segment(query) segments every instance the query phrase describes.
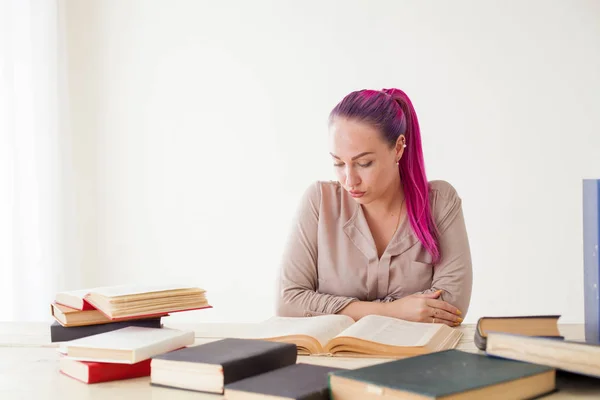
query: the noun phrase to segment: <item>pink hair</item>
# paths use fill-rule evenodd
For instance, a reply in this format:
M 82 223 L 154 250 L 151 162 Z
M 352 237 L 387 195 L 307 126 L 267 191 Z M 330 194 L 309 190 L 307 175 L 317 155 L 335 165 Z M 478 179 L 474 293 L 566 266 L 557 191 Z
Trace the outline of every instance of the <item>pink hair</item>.
M 419 240 L 430 254 L 435 264 L 440 259 L 440 255 L 437 228 L 433 219 L 429 201 L 429 185 L 426 177 L 419 124 L 415 110 L 408 96 L 401 90 L 391 88 L 380 91 L 370 90 L 361 90 L 350 93 L 333 109 L 330 115 L 330 121 L 338 116 L 361 121 L 372 125 L 378 128 L 390 146 L 395 146 L 398 137 L 403 134 L 406 139 L 406 147 L 399 164 L 399 172 L 404 191 L 407 211 L 411 227 Z

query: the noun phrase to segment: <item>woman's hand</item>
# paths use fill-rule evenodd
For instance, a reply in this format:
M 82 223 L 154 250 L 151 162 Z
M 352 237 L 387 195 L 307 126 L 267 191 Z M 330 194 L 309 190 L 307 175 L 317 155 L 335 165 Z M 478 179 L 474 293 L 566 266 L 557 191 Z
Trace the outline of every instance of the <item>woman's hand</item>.
M 385 314 L 389 316 L 409 321 L 431 323 L 443 323 L 450 326 L 457 326 L 464 320 L 458 316 L 462 314 L 459 309 L 444 301 L 438 299 L 443 291 L 439 290 L 438 292 L 423 294 L 414 294 L 385 304 Z

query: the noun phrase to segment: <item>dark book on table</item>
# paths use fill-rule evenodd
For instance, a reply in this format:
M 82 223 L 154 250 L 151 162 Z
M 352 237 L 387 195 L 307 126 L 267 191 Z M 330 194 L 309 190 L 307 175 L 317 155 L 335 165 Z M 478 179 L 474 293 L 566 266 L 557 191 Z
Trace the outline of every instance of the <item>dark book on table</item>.
M 558 326 L 558 320 L 561 315 L 531 315 L 527 316 L 490 316 L 480 318 L 477 323 L 474 336 L 474 342 L 477 348 L 481 350 L 486 350 L 487 336 L 489 332 L 501 332 L 518 334 L 530 336 L 536 336 L 562 338 Z
M 226 385 L 256 375 L 297 363 L 297 348 L 295 344 L 273 342 L 253 339 L 236 339 L 230 338 L 204 344 L 175 351 L 154 357 L 152 361 L 151 384 L 197 391 L 222 394 Z
M 55 320 L 50 327 L 51 342 L 61 342 L 73 340 L 89 336 L 116 330 L 131 326 L 154 328 L 161 328 L 162 326 L 160 317 L 156 318 L 144 319 L 118 322 L 96 325 L 92 325 L 72 327 L 64 327 Z
M 402 398 L 444 399 L 463 398 L 466 392 L 477 391 L 477 399 L 509 394 L 508 398 L 522 399 L 535 397 L 555 390 L 555 369 L 545 366 L 469 353 L 456 350 L 447 350 L 352 370 L 333 372 L 330 376 L 331 396 L 337 400 L 354 399 L 375 395 L 383 396 L 387 399 Z
M 583 182 L 583 251 L 584 273 L 584 307 L 585 329 L 585 340 L 595 342 L 600 340 L 600 263 L 599 247 L 600 245 L 600 180 L 596 179 L 585 179 Z
M 330 367 L 306 364 L 295 364 L 245 379 L 225 386 L 225 396 L 228 400 L 249 399 L 260 399 L 267 398 L 271 400 L 329 400 L 328 373 L 342 370 L 344 369 Z

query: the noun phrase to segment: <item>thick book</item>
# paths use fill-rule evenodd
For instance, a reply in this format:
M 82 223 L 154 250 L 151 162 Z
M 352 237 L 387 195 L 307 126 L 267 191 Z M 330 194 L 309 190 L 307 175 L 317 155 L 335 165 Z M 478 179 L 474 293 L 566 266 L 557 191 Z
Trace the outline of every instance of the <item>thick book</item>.
M 108 332 L 132 326 L 151 328 L 162 328 L 161 317 L 155 317 L 157 318 L 142 319 L 119 322 L 114 322 L 105 324 L 69 327 L 65 327 L 55 321 L 50 327 L 51 342 L 65 342 L 102 333 Z
M 91 325 L 106 324 L 114 322 L 99 311 L 95 309 L 89 310 L 78 310 L 59 304 L 55 303 L 51 305 L 51 314 L 55 319 L 58 322 L 65 327 L 74 327 Z M 139 320 L 139 317 L 122 318 L 120 321 Z M 163 314 L 155 317 L 161 317 L 166 316 L 169 314 Z
M 296 363 L 297 357 L 297 350 L 295 345 L 286 343 L 277 343 L 265 341 L 246 339 L 225 339 L 172 352 L 154 357 L 151 364 L 151 384 L 161 386 L 205 392 L 222 394 L 226 385 L 252 376 L 264 373 Z
M 498 357 L 535 363 L 574 373 L 600 378 L 600 347 L 599 343 L 593 343 L 558 340 L 550 338 L 533 337 L 503 333 L 491 332 L 488 337 L 487 354 Z
M 443 324 L 421 323 L 405 321 L 399 319 L 375 315 L 369 315 L 356 322 L 350 317 L 342 315 L 324 315 L 313 317 L 274 317 L 257 325 L 254 329 L 249 331 L 246 337 L 297 344 L 299 354 L 338 356 L 371 356 L 395 358 L 411 356 L 455 348 L 462 336 L 462 332 Z
M 186 285 L 162 284 L 164 285 L 124 285 L 98 288 L 58 293 L 55 298 L 55 303 L 81 310 L 88 304 L 102 313 L 110 320 L 118 320 L 131 319 L 132 317 L 143 318 L 158 316 L 168 313 L 200 309 L 211 308 L 206 298 L 205 290 L 197 287 Z
M 59 362 L 60 372 L 70 377 L 85 383 L 89 384 L 149 376 L 151 371 L 150 365 L 152 359 L 148 359 L 134 364 L 127 364 L 105 363 L 81 361 L 73 360 L 62 357 Z
M 528 316 L 515 316 L 493 317 L 483 317 L 478 320 L 474 336 L 474 342 L 477 348 L 484 351 L 486 348 L 487 337 L 488 333 L 493 331 L 518 334 L 530 336 L 555 337 L 562 337 L 558 328 L 558 321 L 560 315 L 532 315 Z
M 195 340 L 193 331 L 183 331 L 166 328 L 157 329 L 132 326 L 67 342 L 61 343 L 59 351 L 72 359 L 87 361 L 132 364 L 151 358 L 157 355 L 172 351 L 193 344 Z
M 276 400 L 329 400 L 328 374 L 332 372 L 343 370 L 342 368 L 338 368 L 307 364 L 295 364 L 248 378 L 225 386 L 225 398 L 229 400 L 259 400 L 263 399 Z
M 596 179 L 585 179 L 583 182 L 583 251 L 584 273 L 584 307 L 585 329 L 585 340 L 595 342 L 600 341 L 600 258 L 599 254 L 600 242 L 600 180 Z
M 491 357 L 454 350 L 449 350 L 436 353 L 413 357 L 353 370 L 332 372 L 329 383 L 332 397 L 337 400 L 356 399 L 459 399 L 527 399 L 555 391 L 555 369 L 545 366 Z

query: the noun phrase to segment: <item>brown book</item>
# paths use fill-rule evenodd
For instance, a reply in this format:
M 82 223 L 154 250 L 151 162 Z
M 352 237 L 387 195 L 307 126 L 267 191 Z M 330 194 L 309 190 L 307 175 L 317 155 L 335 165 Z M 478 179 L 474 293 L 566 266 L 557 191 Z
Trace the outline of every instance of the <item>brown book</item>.
M 424 354 L 454 348 L 458 343 L 462 335 L 460 331 L 443 324 L 419 323 L 370 314 L 356 322 L 350 317 L 342 315 L 324 315 L 313 317 L 302 318 L 286 317 L 275 317 L 259 324 L 248 333 L 248 337 L 259 339 L 297 344 L 299 354 L 339 356 L 372 356 L 396 358 Z
M 165 285 L 126 285 L 96 288 L 92 289 L 58 293 L 56 297 L 56 303 L 82 310 L 95 309 L 101 312 L 111 321 L 146 317 L 153 317 L 174 312 L 207 308 L 211 307 L 206 299 L 205 290 L 192 286 L 163 284 Z
M 502 332 L 530 336 L 561 337 L 558 327 L 558 320 L 561 315 L 537 315 L 535 316 L 515 316 L 493 317 L 483 317 L 478 320 L 475 333 L 474 342 L 480 350 L 486 350 L 486 339 L 489 332 Z
M 51 313 L 55 320 L 63 326 L 66 327 L 74 327 L 105 324 L 113 323 L 114 321 L 105 316 L 103 313 L 97 310 L 86 310 L 84 311 L 75 309 L 55 303 L 51 305 Z M 141 319 L 138 317 L 122 318 L 122 321 Z M 155 317 L 156 318 L 169 315 L 167 314 L 162 314 Z

